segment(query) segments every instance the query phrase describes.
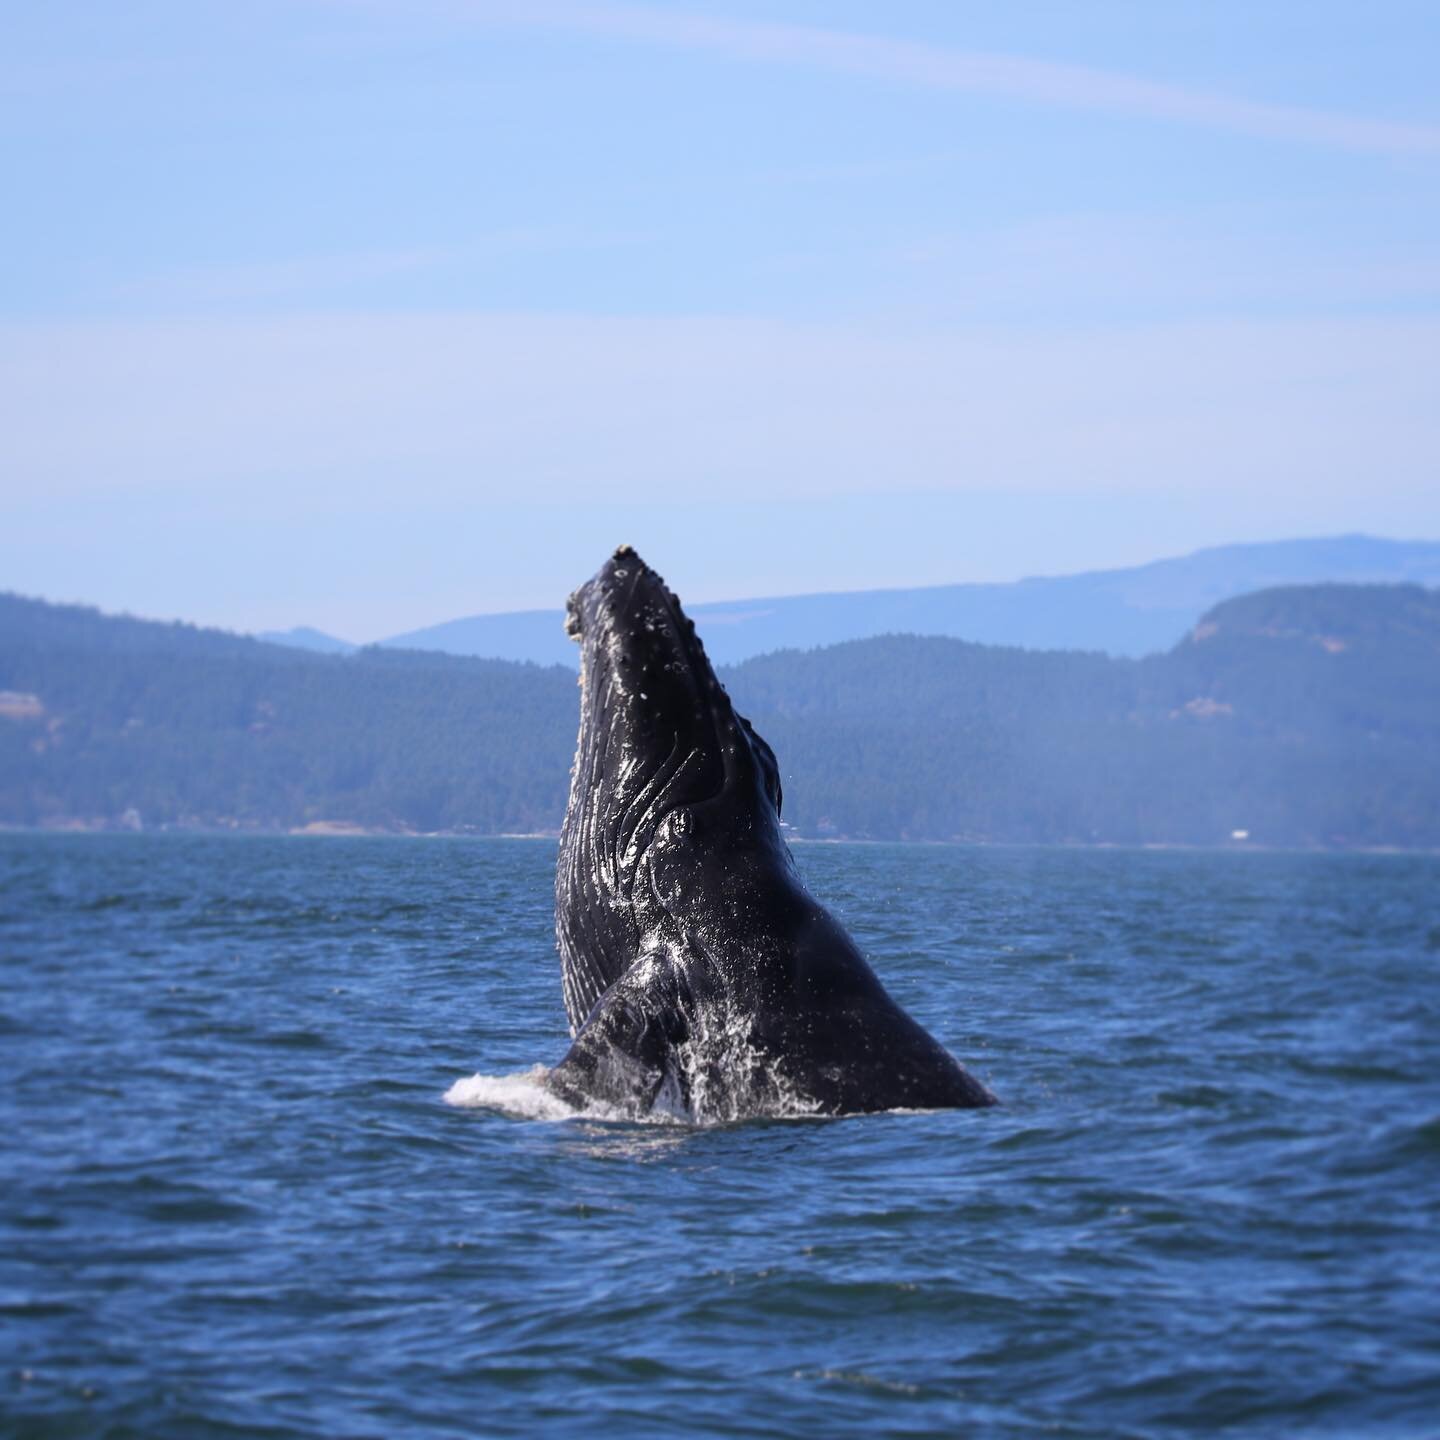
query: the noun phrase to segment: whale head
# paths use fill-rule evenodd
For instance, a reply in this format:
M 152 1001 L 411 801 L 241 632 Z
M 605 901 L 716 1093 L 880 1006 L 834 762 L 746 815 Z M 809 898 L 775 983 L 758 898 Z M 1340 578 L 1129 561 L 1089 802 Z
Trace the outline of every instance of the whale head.
M 602 992 L 634 962 L 641 950 L 660 941 L 684 897 L 670 877 L 701 873 L 693 864 L 676 865 L 676 856 L 785 849 L 778 829 L 782 795 L 777 765 L 769 746 L 734 709 L 677 597 L 632 548 L 622 545 L 568 601 L 566 629 L 581 647 L 581 727 L 557 869 L 557 937 L 564 965 L 565 1002 L 572 1026 L 578 1028 Z M 725 866 L 712 864 L 703 873 L 718 875 Z

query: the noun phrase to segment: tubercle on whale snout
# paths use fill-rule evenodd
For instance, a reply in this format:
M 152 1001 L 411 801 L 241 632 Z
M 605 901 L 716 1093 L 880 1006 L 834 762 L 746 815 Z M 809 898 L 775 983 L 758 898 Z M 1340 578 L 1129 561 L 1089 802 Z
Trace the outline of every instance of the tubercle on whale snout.
M 579 643 L 583 638 L 583 622 L 580 609 L 580 595 L 578 591 L 572 593 L 567 599 L 564 620 L 564 631 L 568 638 Z

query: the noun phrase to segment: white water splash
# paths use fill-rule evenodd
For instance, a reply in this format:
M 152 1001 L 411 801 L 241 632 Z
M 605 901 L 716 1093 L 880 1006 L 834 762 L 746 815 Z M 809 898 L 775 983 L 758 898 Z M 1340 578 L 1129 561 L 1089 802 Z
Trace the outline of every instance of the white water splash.
M 455 1081 L 443 1096 L 445 1103 L 460 1108 L 476 1108 L 496 1110 L 523 1119 L 553 1121 L 571 1119 L 579 1113 L 542 1084 L 549 1070 L 544 1065 L 536 1065 L 527 1071 L 497 1076 L 478 1074 Z
M 643 1114 L 637 1114 L 594 1100 L 580 1107 L 569 1104 L 544 1084 L 550 1069 L 538 1064 L 528 1070 L 507 1075 L 477 1074 L 455 1081 L 443 1097 L 445 1103 L 458 1108 L 486 1109 L 529 1121 L 553 1122 L 574 1120 L 623 1121 L 628 1123 L 683 1124 L 692 1123 L 688 1115 L 658 1108 Z
M 690 1015 L 690 1039 L 676 1049 L 675 1058 L 684 1076 L 683 1092 L 689 1095 L 688 1112 L 680 1117 L 698 1125 L 724 1124 L 754 1118 L 781 1119 L 813 1118 L 820 1106 L 787 1075 L 775 1057 L 758 1048 L 753 1041 L 754 1017 L 729 1005 L 703 1006 Z
M 551 1071 L 543 1065 L 507 1075 L 476 1074 L 456 1081 L 443 1096 L 446 1103 L 455 1107 L 486 1109 L 529 1121 L 593 1120 L 706 1128 L 754 1119 L 798 1119 L 818 1117 L 821 1107 L 789 1078 L 774 1058 L 756 1047 L 752 1039 L 753 1017 L 719 1006 L 700 1009 L 690 1015 L 690 1038 L 672 1052 L 666 1076 L 645 1110 L 593 1100 L 575 1107 L 553 1092 L 545 1082 Z

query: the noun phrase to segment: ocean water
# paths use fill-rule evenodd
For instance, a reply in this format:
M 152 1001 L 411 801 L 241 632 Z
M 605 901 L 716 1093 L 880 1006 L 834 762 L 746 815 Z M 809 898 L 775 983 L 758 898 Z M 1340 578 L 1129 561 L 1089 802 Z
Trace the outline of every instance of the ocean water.
M 1440 858 L 805 846 L 796 855 L 813 889 L 844 918 L 893 992 L 999 1092 L 997 1110 L 693 1127 L 553 1117 L 525 1073 L 567 1044 L 549 910 L 554 847 L 546 842 L 3 836 L 0 846 L 0 1434 L 31 1437 L 892 1436 L 1420 1436 L 1440 1434 Z

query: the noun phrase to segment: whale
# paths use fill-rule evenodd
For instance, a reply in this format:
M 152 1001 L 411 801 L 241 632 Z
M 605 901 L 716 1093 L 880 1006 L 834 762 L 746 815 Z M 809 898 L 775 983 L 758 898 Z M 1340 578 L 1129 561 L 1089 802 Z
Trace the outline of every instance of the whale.
M 805 889 L 781 827 L 782 783 L 775 755 L 750 722 L 736 712 L 677 596 L 631 547 L 622 545 L 567 601 L 566 630 L 581 648 L 579 731 L 555 872 L 555 928 L 572 1043 L 543 1084 L 571 1107 L 599 1107 L 623 1117 L 669 1116 L 702 1124 L 751 1118 L 982 1107 L 997 1103 L 994 1094 L 892 998 L 843 926 Z

